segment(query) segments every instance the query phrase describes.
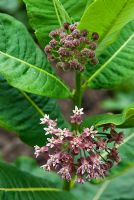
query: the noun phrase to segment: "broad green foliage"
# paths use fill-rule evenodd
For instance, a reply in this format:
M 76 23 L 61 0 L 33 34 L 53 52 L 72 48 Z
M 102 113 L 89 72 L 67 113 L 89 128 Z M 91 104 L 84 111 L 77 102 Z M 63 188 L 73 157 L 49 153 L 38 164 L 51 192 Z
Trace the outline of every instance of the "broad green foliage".
M 53 75 L 50 67 L 47 62 L 46 58 L 38 47 L 34 43 L 32 39 L 24 26 L 13 18 L 9 16 L 4 14 L 0 14 L 0 36 L 1 34 L 0 41 L 0 74 L 13 86 L 24 91 L 34 93 L 40 95 L 59 98 L 64 98 L 70 96 L 69 90 L 58 78 Z
M 133 76 L 134 72 L 134 44 L 134 21 L 126 25 L 122 31 L 119 38 L 118 39 L 115 43 L 105 50 L 101 57 L 99 58 L 100 64 L 95 67 L 91 66 L 87 66 L 87 70 L 85 74 L 87 80 L 84 86 L 85 87 L 88 85 L 93 88 L 112 88 L 119 85 Z
M 54 184 L 49 181 L 45 179 L 39 178 L 22 171 L 21 171 L 16 168 L 12 166 L 10 166 L 4 163 L 0 162 L 0 196 L 2 200 L 20 200 L 29 199 L 33 200 L 34 199 L 39 200 L 43 199 L 48 200 L 68 200 L 68 199 L 72 200 L 76 200 L 76 199 L 73 195 L 68 192 L 65 192 L 61 190 L 63 189 L 56 188 L 56 183 Z
M 134 168 L 131 169 L 131 170 L 119 177 L 116 177 L 116 178 L 98 185 L 85 184 L 81 185 L 77 185 L 77 186 L 72 192 L 77 198 L 79 200 L 83 199 L 84 196 L 84 200 L 113 200 L 117 199 L 124 200 L 128 200 L 133 199 L 134 195 L 133 184 L 134 186 Z
M 46 179 L 50 180 L 48 181 L 54 184 L 56 183 L 56 187 L 60 187 L 61 188 L 63 184 L 63 179 L 55 173 L 53 172 L 48 172 L 44 170 L 38 165 L 36 160 L 30 157 L 26 156 L 21 156 L 17 158 L 12 164 L 17 167 L 17 169 L 21 170 L 22 171 L 30 173 L 30 174 L 35 176 L 38 177 L 45 179 Z
M 0 127 L 2 127 L 18 134 L 19 137 L 26 143 L 33 146 L 37 144 L 38 146 L 44 145 L 45 141 L 46 141 L 46 137 L 44 133 L 43 126 L 39 124 L 40 122 L 40 118 L 43 117 L 44 113 L 46 114 L 50 114 L 50 116 L 54 119 L 58 119 L 59 126 L 63 127 L 67 126 L 60 112 L 58 105 L 57 105 L 55 100 L 45 97 L 45 98 L 40 96 L 28 94 L 29 93 L 21 92 L 20 90 L 13 88 L 6 83 L 1 77 L 0 79 Z
M 20 4 L 19 0 L 12 0 L 14 1 L 10 0 L 0 0 L 0 10 L 3 10 L 10 13 L 13 13 L 19 8 Z
M 75 21 L 79 21 L 85 9 L 87 4 L 89 5 L 93 0 L 60 0 L 62 1 L 56 0 L 37 0 L 39 1 L 31 0 L 22 0 L 25 2 L 27 9 L 28 14 L 30 21 L 30 23 L 32 27 L 35 31 L 35 33 L 40 43 L 43 47 L 47 44 L 49 40 L 48 36 L 49 32 L 56 28 L 60 27 L 59 21 L 61 21 L 61 23 L 64 23 L 66 19 L 65 17 L 64 19 L 64 14 L 66 17 L 66 13 L 63 9 L 63 16 L 61 16 L 61 14 L 60 5 L 58 8 L 58 2 L 61 2 L 65 9 L 68 13 L 70 17 L 71 19 L 72 17 Z
M 98 32 L 100 36 L 99 44 L 98 53 L 102 53 L 102 50 L 108 45 L 109 45 L 114 42 L 119 32 L 123 27 L 123 26 L 129 22 L 129 21 L 134 20 L 134 1 L 132 0 L 106 0 L 96 0 L 93 4 L 89 5 L 88 9 L 85 12 L 81 20 L 79 27 L 81 29 L 85 28 L 92 32 Z
M 124 128 L 130 127 L 134 127 L 134 104 L 132 104 L 121 113 L 123 114 L 102 114 L 86 118 L 82 125 L 82 127 L 87 127 L 92 125 L 97 126 L 101 126 L 101 125 L 110 123 L 114 124 L 118 127 L 126 127 Z

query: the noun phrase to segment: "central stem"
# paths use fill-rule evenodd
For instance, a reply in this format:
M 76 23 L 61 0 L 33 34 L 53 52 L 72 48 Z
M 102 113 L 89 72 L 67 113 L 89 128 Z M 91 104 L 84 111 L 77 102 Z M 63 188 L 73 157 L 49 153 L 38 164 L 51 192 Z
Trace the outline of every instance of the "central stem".
M 74 98 L 73 103 L 74 101 L 74 106 L 78 106 L 80 109 L 81 105 L 82 96 L 81 85 L 81 72 L 76 72 L 75 83 L 76 85 L 76 89 L 74 94 Z
M 81 72 L 76 72 L 75 77 L 75 89 L 76 87 L 73 99 L 73 103 L 75 107 L 76 105 L 79 109 L 81 106 L 82 97 L 81 84 Z M 64 184 L 63 189 L 67 191 L 71 191 L 69 190 L 74 186 L 75 182 L 76 176 L 74 180 L 73 178 L 70 182 L 64 181 Z

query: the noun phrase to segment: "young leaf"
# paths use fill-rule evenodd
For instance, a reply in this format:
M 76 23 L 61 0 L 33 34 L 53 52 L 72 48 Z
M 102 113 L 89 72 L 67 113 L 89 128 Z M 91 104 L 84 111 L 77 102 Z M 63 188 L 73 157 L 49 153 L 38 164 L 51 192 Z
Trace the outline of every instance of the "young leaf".
M 105 50 L 101 57 L 99 58 L 100 64 L 93 68 L 93 66 L 88 66 L 85 75 L 87 79 L 87 80 L 83 87 L 86 88 L 88 84 L 91 88 L 112 88 L 119 85 L 133 76 L 134 72 L 134 55 L 133 57 L 134 51 L 134 21 L 131 22 L 125 26 L 121 33 L 119 38 L 118 39 L 115 43 Z
M 111 123 L 116 125 L 117 127 L 121 127 L 125 128 L 130 127 L 134 127 L 134 103 L 132 104 L 121 113 L 123 114 L 102 114 L 86 118 L 82 125 L 82 127 L 90 127 L 92 125 L 96 126 L 100 126 L 102 125 Z
M 25 2 L 29 18 L 31 26 L 35 31 L 35 33 L 40 43 L 43 47 L 47 44 L 49 40 L 48 35 L 51 30 L 52 32 L 52 30 L 60 27 L 60 24 L 62 24 L 68 20 L 66 16 L 69 15 L 69 16 L 74 18 L 75 21 L 79 21 L 80 18 L 83 13 L 85 8 L 87 4 L 89 5 L 93 0 L 60 0 L 62 1 L 56 0 L 37 0 L 39 1 L 31 0 L 22 0 Z M 63 7 L 64 6 L 65 9 L 63 9 Z M 62 7 L 61 4 L 63 5 Z
M 68 88 L 58 78 L 52 74 L 52 70 L 48 64 L 46 58 L 41 51 L 36 45 L 24 26 L 13 18 L 9 16 L 4 14 L 0 14 L 0 36 L 1 34 L 0 41 L 0 73 L 9 83 L 11 85 L 19 89 L 36 94 L 46 96 L 58 98 L 64 98 L 69 97 L 70 93 Z
M 53 184 L 48 180 L 47 180 L 33 176 L 28 173 L 18 170 L 17 168 L 5 163 L 1 162 L 0 163 L 0 195 L 1 199 L 19 200 L 30 199 L 34 199 L 38 200 L 42 199 L 49 200 L 68 200 L 68 199 L 72 200 L 76 200 L 76 199 L 71 193 L 63 191 L 61 188 L 56 188 L 56 184 L 57 183 Z
M 87 29 L 92 32 L 98 32 L 100 36 L 98 52 L 100 54 L 107 45 L 109 45 L 115 41 L 118 34 L 125 24 L 127 24 L 129 21 L 134 20 L 134 1 L 132 0 L 111 0 L 113 1 L 105 0 L 96 0 L 95 2 L 90 5 L 89 6 L 86 10 L 81 20 L 79 27 L 81 29 Z
M 45 98 L 40 96 L 28 94 L 12 87 L 8 85 L 4 79 L 0 78 L 0 127 L 2 127 L 10 131 L 17 133 L 20 138 L 26 143 L 33 146 L 36 145 L 43 146 L 47 138 L 44 133 L 43 126 L 39 124 L 40 122 L 40 118 L 44 116 L 44 114 L 50 114 L 51 118 L 53 119 L 57 119 L 60 127 L 67 127 L 68 125 L 64 120 L 60 112 L 59 108 L 54 99 L 50 99 L 46 97 Z

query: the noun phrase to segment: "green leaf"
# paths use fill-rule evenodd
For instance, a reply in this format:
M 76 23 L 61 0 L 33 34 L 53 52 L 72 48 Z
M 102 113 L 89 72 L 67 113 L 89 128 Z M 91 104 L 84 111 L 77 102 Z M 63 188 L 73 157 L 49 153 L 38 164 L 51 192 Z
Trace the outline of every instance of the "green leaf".
M 132 200 L 134 196 L 134 192 L 133 188 L 134 182 L 134 169 L 133 167 L 130 171 L 121 176 L 114 179 L 110 180 L 98 185 L 86 184 L 81 185 L 77 185 L 77 186 L 72 192 L 76 197 L 79 200 L 83 199 L 83 195 L 84 196 L 84 200 L 123 200 Z
M 26 143 L 33 146 L 36 145 L 43 146 L 47 138 L 44 133 L 43 126 L 40 125 L 40 118 L 44 116 L 44 112 L 46 114 L 50 114 L 51 118 L 54 119 L 58 118 L 58 123 L 59 127 L 67 127 L 68 125 L 63 118 L 63 117 L 60 112 L 59 107 L 54 99 L 50 99 L 46 97 L 45 98 L 40 96 L 28 94 L 28 93 L 23 92 L 8 85 L 4 79 L 0 78 L 0 127 L 2 127 L 10 131 L 17 133 L 20 138 Z
M 134 103 L 130 105 L 129 104 L 128 108 L 125 109 L 122 113 L 123 114 L 103 114 L 97 115 L 90 117 L 86 118 L 82 124 L 82 127 L 88 127 L 92 125 L 97 126 L 99 126 L 110 123 L 114 124 L 118 127 L 123 127 L 125 128 L 134 127 Z
M 56 0 L 37 0 L 39 1 L 31 0 L 22 0 L 24 1 L 26 5 L 29 18 L 31 26 L 35 31 L 35 33 L 40 43 L 43 47 L 47 44 L 49 40 L 48 36 L 49 32 L 59 27 L 61 23 L 64 23 L 66 18 L 64 20 L 64 15 L 67 15 L 66 11 L 68 12 L 69 16 L 74 18 L 75 21 L 79 21 L 79 20 L 82 15 L 87 4 L 89 5 L 93 0 L 60 0 L 62 1 Z M 57 7 L 56 5 L 57 2 L 61 2 L 65 9 L 64 11 L 63 8 L 61 13 L 61 6 Z M 60 24 L 59 22 L 60 20 Z
M 0 41 L 0 73 L 9 83 L 11 85 L 19 89 L 32 93 L 45 96 L 60 98 L 65 98 L 70 96 L 69 90 L 57 77 L 52 74 L 52 70 L 48 64 L 45 56 L 37 46 L 35 45 L 33 40 L 29 34 L 24 26 L 13 18 L 9 16 L 4 14 L 0 14 L 0 36 L 1 34 Z
M 61 178 L 57 173 L 53 172 L 49 172 L 44 170 L 38 165 L 36 160 L 30 157 L 26 156 L 21 156 L 17 158 L 13 164 L 13 165 L 17 167 L 17 169 L 22 170 L 20 171 L 28 172 L 28 173 L 37 177 L 44 178 L 42 179 L 48 180 L 52 183 L 55 184 L 55 182 L 57 187 L 62 187 L 64 181 Z
M 81 29 L 87 29 L 92 32 L 98 32 L 100 36 L 99 44 L 98 53 L 102 53 L 103 49 L 108 45 L 109 45 L 115 41 L 118 34 L 125 24 L 127 24 L 129 21 L 134 20 L 134 1 L 132 0 L 111 0 L 113 1 L 105 0 L 96 0 L 95 2 L 91 4 L 85 12 L 81 20 L 79 27 Z
M 19 0 L 12 0 L 14 1 L 8 0 L 0 0 L 0 10 L 2 10 L 6 12 L 12 13 L 16 12 L 20 5 L 20 4 Z
M 14 167 L 4 163 L 0 162 L 0 194 L 2 198 L 0 199 L 5 200 L 15 200 L 34 199 L 39 200 L 43 199 L 48 200 L 68 200 L 68 199 L 72 200 L 76 200 L 76 199 L 71 193 L 63 191 L 61 188 L 56 188 L 56 183 L 54 184 L 47 180 L 40 178 L 36 177 L 25 172 L 21 171 Z
M 134 55 L 133 57 L 134 51 L 134 21 L 132 21 L 132 22 L 126 25 L 122 31 L 119 38 L 118 38 L 117 42 L 116 42 L 108 48 L 107 48 L 99 59 L 100 60 L 100 64 L 95 67 L 91 66 L 88 66 L 87 69 L 85 76 L 87 80 L 85 84 L 84 83 L 83 88 L 86 88 L 88 84 L 91 88 L 112 88 L 119 85 L 125 81 L 126 81 L 133 76 L 134 72 L 134 64 L 133 66 L 134 60 Z

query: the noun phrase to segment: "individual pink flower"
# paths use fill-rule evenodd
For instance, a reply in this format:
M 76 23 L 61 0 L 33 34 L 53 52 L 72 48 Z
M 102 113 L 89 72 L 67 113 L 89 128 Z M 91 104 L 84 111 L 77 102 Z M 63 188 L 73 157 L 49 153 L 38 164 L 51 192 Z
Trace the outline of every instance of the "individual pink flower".
M 80 110 L 76 105 L 75 108 L 73 111 L 74 115 L 72 116 L 71 117 L 71 123 L 78 124 L 78 125 L 81 124 L 82 120 L 82 115 L 84 114 L 83 109 L 84 108 L 80 108 Z
M 39 120 L 41 120 L 41 123 L 39 124 L 46 124 L 46 125 L 54 127 L 58 125 L 57 124 L 56 120 L 53 120 L 49 118 L 49 115 L 45 114 L 45 116 Z
M 58 173 L 59 174 L 60 174 L 62 178 L 67 180 L 68 181 L 72 180 L 71 179 L 71 175 L 70 168 L 69 166 L 65 166 L 59 170 Z

